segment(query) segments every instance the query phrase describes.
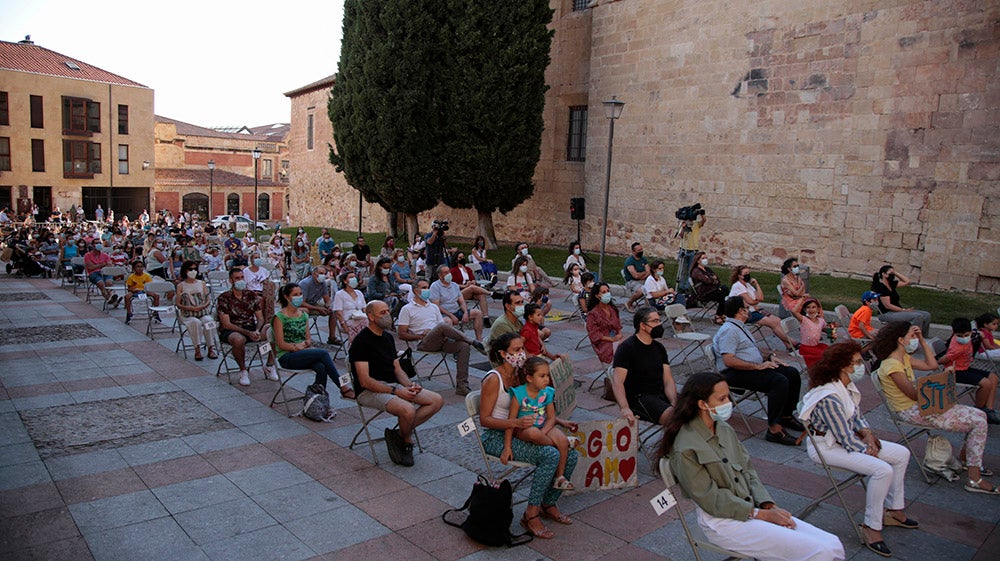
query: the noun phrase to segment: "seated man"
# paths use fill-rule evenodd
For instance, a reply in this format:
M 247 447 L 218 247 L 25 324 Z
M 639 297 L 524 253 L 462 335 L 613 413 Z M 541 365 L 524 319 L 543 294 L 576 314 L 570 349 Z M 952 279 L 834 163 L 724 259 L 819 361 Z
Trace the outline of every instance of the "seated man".
M 457 364 L 456 377 L 456 394 L 463 396 L 469 394 L 468 377 L 470 346 L 485 354 L 485 348 L 481 342 L 467 338 L 463 333 L 445 322 L 439 308 L 429 302 L 430 295 L 429 282 L 425 279 L 418 279 L 413 290 L 413 302 L 405 305 L 400 312 L 397 322 L 398 336 L 404 341 L 420 341 L 416 350 L 430 352 L 447 352 L 455 355 Z
M 456 255 L 456 266 L 450 269 L 454 282 L 459 285 L 462 295 L 465 300 L 477 300 L 484 318 L 487 328 L 489 325 L 488 321 L 489 315 L 489 302 L 491 295 L 490 291 L 478 285 L 474 274 L 471 268 L 467 264 L 467 259 L 464 252 L 459 251 Z
M 302 308 L 311 316 L 324 316 L 328 318 L 329 335 L 327 341 L 328 345 L 339 345 L 342 341 L 335 337 L 337 320 L 330 307 L 331 299 L 326 281 L 326 268 L 320 265 L 312 270 L 310 275 L 298 282 L 302 291 L 303 299 Z
M 657 339 L 665 333 L 658 311 L 650 307 L 640 307 L 633 317 L 635 334 L 622 342 L 614 354 L 612 387 L 615 398 L 624 419 L 634 426 L 636 413 L 642 420 L 663 425 L 669 416 L 673 406 L 677 401 L 677 388 L 671 372 L 665 347 Z
M 539 283 L 550 288 L 557 287 L 558 283 L 552 280 L 535 262 L 529 252 L 528 244 L 523 242 L 517 245 L 515 255 L 511 262 L 513 269 L 514 262 L 520 255 L 526 259 L 528 268 L 527 273 Z
M 327 228 L 323 228 L 322 233 L 317 243 L 317 251 L 318 249 L 320 263 L 322 263 L 332 254 L 334 249 L 337 245 Z
M 805 428 L 792 416 L 799 399 L 801 380 L 798 370 L 775 359 L 773 353 L 765 360 L 745 324 L 751 312 L 741 296 L 727 298 L 724 304 L 724 311 L 727 318 L 713 338 L 712 346 L 716 361 L 717 368 L 731 386 L 767 393 L 767 420 L 769 427 L 766 437 L 766 441 L 791 446 L 797 445 L 796 439 L 785 432 L 784 428 L 801 431 Z
M 91 250 L 84 255 L 84 265 L 90 282 L 98 287 L 107 304 L 112 305 L 117 308 L 119 298 L 116 293 L 112 293 L 106 288 L 105 281 L 110 279 L 110 277 L 105 277 L 101 272 L 104 267 L 111 266 L 111 259 L 109 255 L 102 252 L 102 244 L 98 242 L 91 245 Z
M 624 307 L 629 311 L 634 311 L 635 302 L 643 298 L 643 290 L 645 281 L 651 274 L 647 259 L 644 256 L 643 248 L 639 242 L 634 242 L 631 246 L 631 254 L 626 260 L 624 266 L 624 276 L 626 292 L 632 294 Z
M 267 341 L 267 332 L 268 326 L 264 319 L 261 299 L 253 291 L 247 290 L 242 269 L 234 268 L 229 271 L 229 278 L 232 285 L 232 289 L 219 295 L 216 304 L 219 323 L 219 341 L 231 345 L 233 357 L 240 369 L 239 385 L 250 386 L 249 373 L 245 362 L 246 346 L 248 341 L 259 343 Z M 266 373 L 268 379 L 274 381 L 280 380 L 274 365 L 274 349 L 268 355 Z
M 437 270 L 438 280 L 433 282 L 430 288 L 430 301 L 438 306 L 443 316 L 453 325 L 457 326 L 468 320 L 472 323 L 476 336 L 476 340 L 481 340 L 483 331 L 483 315 L 481 310 L 468 310 L 460 288 L 457 283 L 452 282 L 452 276 L 447 265 L 440 265 Z
M 400 365 L 392 335 L 388 331 L 392 326 L 392 318 L 387 304 L 378 300 L 367 303 L 365 310 L 369 323 L 355 338 L 350 348 L 349 357 L 353 381 L 358 403 L 364 406 L 387 412 L 397 417 L 399 429 L 385 429 L 385 440 L 390 457 L 394 463 L 405 466 L 413 466 L 413 429 L 431 418 L 443 405 L 443 399 L 439 394 L 422 388 L 410 380 Z
M 126 289 L 125 298 L 126 318 L 125 323 L 129 324 L 133 316 L 132 307 L 132 300 L 139 295 L 145 295 L 145 285 L 152 282 L 153 278 L 145 271 L 144 263 L 140 260 L 135 260 L 132 265 L 132 273 L 125 280 Z M 159 306 L 159 294 L 153 293 L 148 296 L 153 302 L 153 306 Z
M 502 303 L 504 314 L 494 321 L 491 328 L 490 339 L 493 340 L 505 333 L 510 333 L 519 334 L 524 325 L 522 320 L 525 307 L 523 298 L 519 292 L 513 291 L 504 292 Z
M 225 248 L 227 260 L 232 259 L 237 250 L 242 250 L 243 246 L 243 242 L 237 237 L 234 230 L 229 233 L 227 238 L 224 243 L 224 248 Z

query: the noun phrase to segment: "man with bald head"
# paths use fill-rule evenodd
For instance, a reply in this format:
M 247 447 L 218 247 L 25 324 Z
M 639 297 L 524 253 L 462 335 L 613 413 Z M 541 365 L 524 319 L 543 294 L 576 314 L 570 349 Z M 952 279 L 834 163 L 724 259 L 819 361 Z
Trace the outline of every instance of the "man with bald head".
M 431 284 L 429 297 L 432 304 L 438 306 L 444 319 L 456 327 L 467 321 L 473 326 L 477 341 L 481 341 L 483 333 L 483 314 L 481 310 L 469 310 L 461 291 L 461 287 L 454 281 L 449 267 L 441 264 L 436 271 L 438 279 Z
M 411 381 L 400 365 L 393 336 L 389 332 L 393 323 L 388 304 L 379 300 L 373 300 L 364 308 L 369 323 L 355 338 L 350 347 L 349 356 L 353 381 L 358 403 L 364 406 L 388 412 L 398 418 L 399 429 L 385 429 L 385 439 L 390 458 L 394 463 L 408 467 L 413 465 L 413 429 L 425 422 L 441 409 L 444 401 L 439 394 L 425 389 Z

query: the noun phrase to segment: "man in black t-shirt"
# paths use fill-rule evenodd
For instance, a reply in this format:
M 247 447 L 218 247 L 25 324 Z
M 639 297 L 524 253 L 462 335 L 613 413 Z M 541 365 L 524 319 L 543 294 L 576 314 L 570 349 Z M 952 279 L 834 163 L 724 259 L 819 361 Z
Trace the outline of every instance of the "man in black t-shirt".
M 443 407 L 443 398 L 437 393 L 424 389 L 410 380 L 400 366 L 393 337 L 388 331 L 392 326 L 392 320 L 387 303 L 374 299 L 364 308 L 370 324 L 354 338 L 349 351 L 351 370 L 357 401 L 364 406 L 388 412 L 398 418 L 399 429 L 385 429 L 385 438 L 390 457 L 394 463 L 406 466 L 413 466 L 413 429 L 425 422 Z
M 635 334 L 621 343 L 615 353 L 613 363 L 613 392 L 623 417 L 634 426 L 636 414 L 644 420 L 662 425 L 669 416 L 672 406 L 677 401 L 677 390 L 668 361 L 667 351 L 657 339 L 663 335 L 664 330 L 661 319 L 656 310 L 648 306 L 638 309 L 633 318 Z

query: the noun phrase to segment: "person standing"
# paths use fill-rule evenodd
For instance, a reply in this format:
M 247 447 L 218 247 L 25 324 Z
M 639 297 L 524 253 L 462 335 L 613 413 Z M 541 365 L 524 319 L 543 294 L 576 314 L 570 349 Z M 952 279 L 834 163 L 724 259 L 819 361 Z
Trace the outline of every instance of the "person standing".
M 678 254 L 677 290 L 683 292 L 691 288 L 689 273 L 694 263 L 694 259 L 700 248 L 700 231 L 706 222 L 706 217 L 704 211 L 694 220 L 683 220 L 677 235 L 681 238 Z

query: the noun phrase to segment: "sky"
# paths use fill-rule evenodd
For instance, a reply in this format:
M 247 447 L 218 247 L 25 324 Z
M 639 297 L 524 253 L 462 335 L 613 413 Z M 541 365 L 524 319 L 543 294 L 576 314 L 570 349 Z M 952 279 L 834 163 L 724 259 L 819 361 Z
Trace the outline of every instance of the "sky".
M 201 126 L 253 126 L 290 121 L 290 100 L 282 94 L 335 73 L 340 50 L 344 0 L 220 0 L 152 2 L 147 0 L 91 0 L 85 3 L 66 0 L 0 0 L 0 40 L 15 42 L 30 34 L 35 44 L 98 67 L 154 89 L 155 114 Z

